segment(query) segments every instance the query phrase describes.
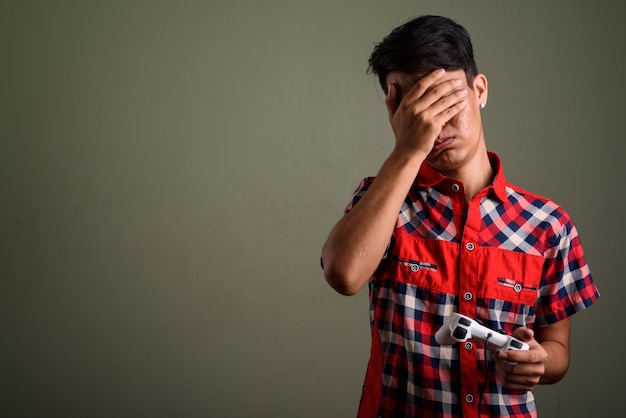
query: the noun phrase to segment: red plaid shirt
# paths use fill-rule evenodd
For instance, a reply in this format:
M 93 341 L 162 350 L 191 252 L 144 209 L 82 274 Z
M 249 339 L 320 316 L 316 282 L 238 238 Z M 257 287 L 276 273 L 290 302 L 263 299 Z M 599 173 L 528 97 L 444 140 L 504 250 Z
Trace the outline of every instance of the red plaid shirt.
M 507 183 L 497 154 L 489 153 L 496 175 L 492 185 L 484 189 L 467 203 L 463 183 L 443 176 L 427 164 L 423 165 L 402 207 L 387 253 L 369 283 L 372 347 L 358 417 L 476 417 L 487 365 L 487 381 L 482 397 L 481 415 L 493 417 L 536 417 L 533 393 L 508 391 L 500 384 L 492 354 L 480 344 L 467 343 L 441 347 L 435 340 L 435 332 L 452 312 L 458 312 L 481 321 L 490 328 L 508 333 L 521 326 L 532 328 L 555 323 L 591 305 L 599 296 L 590 273 L 577 232 L 566 212 L 553 202 Z M 350 210 L 367 191 L 375 178 L 367 178 L 361 183 L 346 211 Z

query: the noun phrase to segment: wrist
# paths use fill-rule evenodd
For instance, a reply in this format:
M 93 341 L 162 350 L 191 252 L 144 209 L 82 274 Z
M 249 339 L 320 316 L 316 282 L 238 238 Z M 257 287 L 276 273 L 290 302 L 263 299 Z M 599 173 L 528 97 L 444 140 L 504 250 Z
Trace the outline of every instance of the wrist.
M 395 147 L 389 156 L 387 160 L 390 163 L 396 165 L 399 169 L 406 168 L 410 170 L 414 170 L 416 174 L 422 164 L 426 159 L 429 153 L 425 153 L 418 151 L 412 150 L 408 150 L 405 148 L 401 148 Z

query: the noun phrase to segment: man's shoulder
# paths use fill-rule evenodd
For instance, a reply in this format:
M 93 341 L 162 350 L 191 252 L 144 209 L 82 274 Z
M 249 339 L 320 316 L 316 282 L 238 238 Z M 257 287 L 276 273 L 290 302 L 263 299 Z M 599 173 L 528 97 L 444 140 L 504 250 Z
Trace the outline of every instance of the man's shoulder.
M 537 200 L 543 202 L 547 204 L 558 205 L 551 199 L 545 196 L 535 192 L 529 190 L 514 184 L 506 182 L 507 195 L 516 195 L 523 196 L 530 200 Z
M 562 225 L 570 223 L 571 219 L 569 215 L 563 207 L 550 198 L 540 194 L 507 182 L 506 188 L 507 196 L 510 203 L 524 211 L 532 213 L 535 216 L 542 216 L 547 220 L 551 219 Z

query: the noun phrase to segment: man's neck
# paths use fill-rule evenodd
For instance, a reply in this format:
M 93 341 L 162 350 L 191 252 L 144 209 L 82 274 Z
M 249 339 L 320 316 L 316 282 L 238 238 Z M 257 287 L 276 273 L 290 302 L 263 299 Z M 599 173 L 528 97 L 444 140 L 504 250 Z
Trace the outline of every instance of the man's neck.
M 470 164 L 464 166 L 454 172 L 446 173 L 441 173 L 448 177 L 455 178 L 463 183 L 468 201 L 483 189 L 491 184 L 494 178 L 495 174 L 486 150 L 483 152 L 479 152 Z

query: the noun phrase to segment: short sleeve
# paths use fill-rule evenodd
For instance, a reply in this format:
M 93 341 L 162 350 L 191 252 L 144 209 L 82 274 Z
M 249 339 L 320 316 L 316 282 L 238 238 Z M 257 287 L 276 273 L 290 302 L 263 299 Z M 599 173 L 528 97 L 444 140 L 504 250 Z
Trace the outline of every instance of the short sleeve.
M 566 213 L 563 213 L 558 222 L 560 226 L 549 239 L 550 247 L 546 254 L 546 258 L 538 301 L 535 307 L 538 325 L 550 325 L 585 309 L 593 304 L 600 296 L 598 290 L 595 285 L 588 265 L 585 259 L 583 248 L 577 230 Z
M 344 214 L 347 214 L 358 202 L 362 198 L 369 188 L 373 182 L 375 178 L 373 177 L 367 177 L 361 181 L 359 185 L 356 190 L 355 190 L 349 203 L 344 210 Z

